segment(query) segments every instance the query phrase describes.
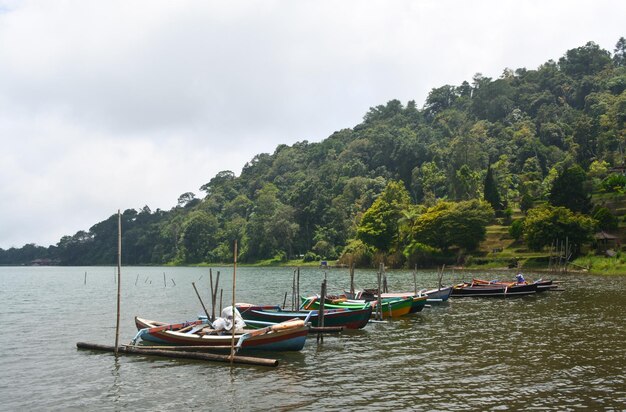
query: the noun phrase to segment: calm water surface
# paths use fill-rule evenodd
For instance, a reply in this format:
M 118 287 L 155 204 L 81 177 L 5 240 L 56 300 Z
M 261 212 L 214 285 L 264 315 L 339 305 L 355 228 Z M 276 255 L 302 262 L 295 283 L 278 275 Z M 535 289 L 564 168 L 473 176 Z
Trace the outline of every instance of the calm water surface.
M 281 360 L 278 368 L 244 366 L 129 356 L 115 357 L 111 354 L 76 350 L 78 340 L 112 345 L 115 338 L 115 297 L 114 268 L 2 267 L 0 271 L 0 319 L 5 331 L 0 338 L 0 410 L 455 410 L 626 410 L 626 277 L 560 275 L 565 291 L 513 299 L 461 299 L 388 323 L 370 324 L 363 330 L 327 337 L 319 347 L 312 336 L 301 353 L 263 354 Z M 165 321 L 192 320 L 202 310 L 190 283 L 194 280 L 208 303 L 209 289 L 208 268 L 123 267 L 122 294 L 121 343 L 127 343 L 135 334 L 134 315 Z M 237 272 L 237 300 L 265 304 L 282 304 L 285 292 L 291 290 L 292 270 L 287 268 L 239 268 Z M 301 293 L 318 293 L 325 272 L 308 268 L 301 270 Z M 388 273 L 390 290 L 413 290 L 413 276 L 408 270 Z M 329 292 L 340 292 L 349 285 L 348 270 L 328 270 Z M 220 287 L 224 288 L 224 301 L 230 301 L 232 268 L 213 269 L 221 271 Z M 357 287 L 373 287 L 376 277 L 374 271 L 356 271 Z M 419 272 L 418 283 L 422 287 L 436 285 L 436 272 Z M 444 282 L 471 278 L 471 273 L 447 273 Z M 511 276 L 493 273 L 481 277 Z

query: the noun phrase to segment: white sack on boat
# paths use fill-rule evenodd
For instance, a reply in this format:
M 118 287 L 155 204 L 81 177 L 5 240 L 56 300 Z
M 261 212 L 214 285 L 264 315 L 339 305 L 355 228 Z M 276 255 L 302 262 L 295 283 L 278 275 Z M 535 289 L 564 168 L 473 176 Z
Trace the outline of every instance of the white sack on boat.
M 221 311 L 221 317 L 216 318 L 213 324 L 213 329 L 220 331 L 223 330 L 231 330 L 232 326 L 232 306 L 228 306 Z M 235 330 L 245 328 L 246 325 L 238 310 L 235 307 Z

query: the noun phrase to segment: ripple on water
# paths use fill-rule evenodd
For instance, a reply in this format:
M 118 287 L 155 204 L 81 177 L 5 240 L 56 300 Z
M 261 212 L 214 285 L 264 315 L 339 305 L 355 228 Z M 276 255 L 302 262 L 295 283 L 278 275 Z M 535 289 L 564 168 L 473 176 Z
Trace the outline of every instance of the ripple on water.
M 115 285 L 112 281 L 111 268 L 89 268 L 88 283 L 83 285 L 85 268 L 50 268 L 32 271 L 28 268 L 0 268 L 5 293 L 0 311 L 4 324 L 19 325 L 16 338 L 3 335 L 0 356 L 0 410 L 46 410 L 141 409 L 145 410 L 206 409 L 249 410 L 359 410 L 363 409 L 436 410 L 620 410 L 626 402 L 626 349 L 623 345 L 626 282 L 574 275 L 561 280 L 578 280 L 564 286 L 567 291 L 511 300 L 460 299 L 393 322 L 368 325 L 366 329 L 326 337 L 323 345 L 317 346 L 313 335 L 301 353 L 264 355 L 277 357 L 282 363 L 276 369 L 247 366 L 231 369 L 228 365 L 134 357 L 122 357 L 75 350 L 76 341 L 114 342 Z M 127 342 L 134 334 L 133 315 L 172 321 L 192 318 L 201 311 L 189 283 L 204 277 L 197 285 L 208 291 L 208 270 L 201 268 L 132 268 L 132 277 L 123 281 L 122 342 Z M 239 300 L 270 304 L 282 301 L 284 290 L 291 289 L 291 269 L 238 269 Z M 301 270 L 301 291 L 318 292 L 322 274 L 312 269 Z M 413 279 L 411 272 L 390 272 L 389 285 L 396 290 L 411 290 Z M 347 271 L 328 271 L 329 284 L 345 286 Z M 165 271 L 179 286 L 169 288 L 146 279 L 161 279 Z M 434 284 L 438 276 L 433 272 L 419 272 L 418 283 Z M 376 278 L 374 272 L 357 273 L 357 283 L 366 286 Z M 222 277 L 220 284 L 228 291 L 229 280 Z M 258 288 L 261 282 L 273 287 Z

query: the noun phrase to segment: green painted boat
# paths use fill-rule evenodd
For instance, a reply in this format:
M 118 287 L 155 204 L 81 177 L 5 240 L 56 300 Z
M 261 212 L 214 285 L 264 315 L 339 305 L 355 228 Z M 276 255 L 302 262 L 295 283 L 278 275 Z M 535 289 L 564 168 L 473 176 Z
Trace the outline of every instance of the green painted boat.
M 411 312 L 413 304 L 413 297 L 409 297 L 405 298 L 392 298 L 382 301 L 382 310 L 383 318 L 394 318 L 403 316 Z M 371 305 L 375 308 L 377 302 L 367 302 L 363 303 L 359 302 L 341 301 L 333 303 L 324 303 L 324 309 L 345 308 L 356 310 L 361 310 L 367 305 Z M 301 307 L 306 310 L 319 309 L 320 303 L 317 297 L 311 297 L 309 298 L 301 297 L 302 304 Z

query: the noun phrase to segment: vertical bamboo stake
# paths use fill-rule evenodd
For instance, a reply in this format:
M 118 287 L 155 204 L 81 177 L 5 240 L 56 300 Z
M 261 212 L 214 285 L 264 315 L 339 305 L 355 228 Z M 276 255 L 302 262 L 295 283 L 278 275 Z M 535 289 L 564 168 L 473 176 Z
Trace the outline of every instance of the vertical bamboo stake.
M 210 279 L 211 299 L 211 308 L 212 306 L 211 315 L 211 321 L 212 323 L 215 319 L 215 303 L 216 305 L 213 283 L 212 270 L 210 267 L 209 272 L 210 270 L 210 274 L 209 281 Z
M 137 285 L 138 277 L 139 279 L 139 274 L 137 274 L 136 280 L 135 283 L 135 287 Z
M 298 309 L 300 306 L 300 292 L 299 288 L 300 284 L 300 269 L 298 266 L 297 271 L 296 292 L 296 303 Z
M 292 311 L 296 310 L 296 270 L 293 271 L 292 284 L 292 303 L 291 307 Z
M 223 304 L 223 289 L 220 289 L 220 304 L 219 311 L 221 315 Z
M 236 312 L 235 303 L 236 279 L 237 257 L 237 240 L 235 240 L 234 247 L 234 256 L 233 279 L 232 302 L 232 324 L 231 347 L 231 365 L 233 364 L 235 352 L 235 328 Z
M 325 301 L 326 295 L 326 286 L 328 280 L 324 279 L 321 286 L 321 291 L 320 304 L 318 314 L 318 327 L 323 328 L 324 326 Z M 317 336 L 317 343 L 323 343 L 323 333 L 319 332 Z
M 209 322 L 211 321 L 209 318 L 209 314 L 206 308 L 198 291 L 196 287 L 194 282 L 192 282 L 192 285 L 200 302 L 203 309 L 206 315 Z
M 87 276 L 87 272 L 85 272 L 84 277 L 84 284 L 86 285 Z
M 213 300 L 215 301 L 215 305 L 217 305 L 217 291 L 219 283 L 220 275 L 220 271 L 217 271 L 216 275 L 216 279 L 214 289 L 214 295 Z M 219 309 L 221 314 L 222 307 L 221 306 L 221 301 L 220 303 L 220 307 Z M 220 298 L 221 300 L 221 295 Z
M 165 272 L 163 272 L 164 286 L 165 288 L 166 286 L 166 276 Z
M 441 270 L 439 275 L 438 284 L 438 290 L 441 290 L 442 286 L 442 282 L 443 274 L 445 269 L 445 265 L 446 264 L 442 265 Z
M 115 346 L 114 350 L 116 357 L 118 354 L 119 335 L 120 313 L 120 308 L 121 276 L 121 214 L 118 208 L 118 248 L 117 271 L 117 308 L 116 327 Z
M 354 264 L 352 261 L 350 264 L 350 292 L 353 296 L 355 292 L 354 283 Z M 354 296 L 351 297 L 354 298 Z
M 377 290 L 377 300 L 376 319 L 378 320 L 382 320 L 383 315 L 382 310 L 381 289 L 382 274 L 383 266 L 383 265 L 384 264 L 380 263 L 379 270 L 377 273 L 377 281 L 378 285 Z
M 414 295 L 417 295 L 417 285 L 416 278 L 417 264 L 415 264 L 415 267 L 413 271 L 414 289 Z
M 282 307 L 283 311 L 285 309 L 286 301 L 288 293 L 289 292 L 285 292 L 284 299 Z

